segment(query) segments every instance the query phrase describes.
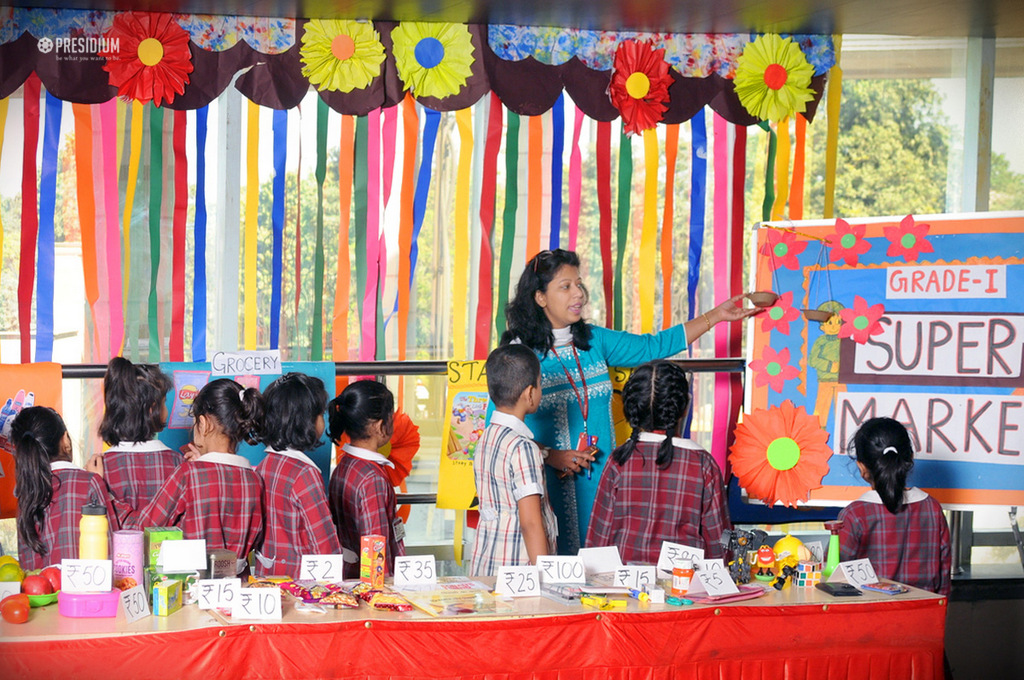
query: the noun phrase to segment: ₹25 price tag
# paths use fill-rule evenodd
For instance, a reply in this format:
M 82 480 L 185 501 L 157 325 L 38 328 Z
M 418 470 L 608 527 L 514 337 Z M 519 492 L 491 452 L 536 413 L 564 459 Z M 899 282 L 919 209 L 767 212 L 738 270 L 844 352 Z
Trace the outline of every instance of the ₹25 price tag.
M 586 579 L 585 569 L 582 559 L 578 556 L 538 556 L 537 563 L 543 583 L 562 584 L 584 584 Z
M 281 598 L 281 588 L 241 588 L 237 599 L 232 607 L 231 614 L 233 619 L 249 619 L 278 620 L 282 619 Z
M 694 564 L 698 564 L 704 559 L 704 550 L 663 540 L 657 566 L 656 568 L 671 572 L 677 561 L 682 560 L 691 560 Z
M 112 560 L 97 560 L 63 559 L 61 563 L 61 585 L 64 592 L 75 593 L 104 592 L 112 590 Z
M 718 596 L 736 594 L 740 592 L 738 586 L 734 583 L 727 570 L 723 568 L 714 568 L 710 569 L 703 569 L 695 573 L 695 576 L 710 596 Z
M 394 579 L 394 587 L 399 588 L 411 586 L 436 585 L 437 580 L 436 562 L 433 555 L 418 555 L 416 556 L 404 556 L 396 557 Z
M 119 596 L 121 606 L 128 624 L 151 615 L 147 593 L 142 585 L 138 585 L 127 590 L 121 592 Z
M 656 585 L 656 571 L 654 566 L 638 566 L 630 565 L 621 567 L 615 570 L 614 577 L 613 586 L 640 590 L 646 587 L 652 587 Z
M 540 574 L 538 566 L 501 566 L 498 571 L 496 582 L 496 592 L 501 595 L 516 597 L 540 596 Z
M 309 580 L 325 582 L 339 582 L 344 580 L 343 573 L 344 560 L 342 555 L 301 555 L 299 580 Z
M 834 577 L 839 573 L 849 583 L 855 586 L 859 587 L 866 584 L 874 584 L 878 582 L 878 578 L 869 559 L 865 558 L 840 563 L 833 574 L 833 577 L 828 580 L 833 581 L 838 580 Z
M 201 579 L 196 582 L 197 602 L 199 609 L 232 609 L 239 596 L 241 588 L 240 580 L 236 578 L 228 578 L 224 579 Z

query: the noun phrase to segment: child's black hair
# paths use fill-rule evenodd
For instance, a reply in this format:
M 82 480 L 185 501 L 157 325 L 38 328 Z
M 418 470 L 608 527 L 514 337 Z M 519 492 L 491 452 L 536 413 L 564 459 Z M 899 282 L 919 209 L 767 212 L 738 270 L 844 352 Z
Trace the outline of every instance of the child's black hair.
M 329 436 L 336 445 L 343 434 L 348 434 L 352 440 L 364 439 L 370 435 L 369 428 L 372 422 L 380 420 L 385 431 L 389 431 L 393 425 L 394 409 L 394 397 L 385 384 L 371 380 L 361 380 L 349 384 L 329 405 Z
M 492 351 L 488 357 L 485 365 L 488 393 L 496 407 L 511 407 L 515 405 L 524 391 L 529 387 L 537 384 L 541 373 L 540 363 L 534 351 L 522 344 L 502 345 Z
M 501 339 L 501 344 L 507 344 L 516 339 L 531 349 L 545 353 L 554 347 L 554 337 L 551 324 L 544 311 L 537 303 L 535 297 L 538 291 L 545 292 L 560 268 L 567 265 L 578 268 L 581 264 L 576 252 L 559 249 L 542 251 L 528 262 L 517 284 L 514 297 L 505 307 L 507 329 Z M 581 350 L 588 350 L 590 346 L 591 329 L 582 318 L 570 326 L 574 345 Z
M 885 416 L 867 420 L 853 436 L 851 447 L 856 456 L 856 460 L 865 466 L 870 474 L 873 487 L 878 493 L 884 505 L 891 513 L 896 514 L 902 509 L 907 478 L 914 465 L 913 450 L 908 430 L 899 421 Z
M 664 469 L 671 465 L 674 455 L 674 446 L 672 440 L 689 407 L 689 385 L 685 371 L 676 364 L 666 359 L 643 364 L 634 371 L 622 390 L 623 412 L 626 420 L 632 427 L 632 433 L 628 440 L 613 452 L 612 459 L 621 466 L 629 459 L 636 447 L 641 431 L 665 430 L 666 437 L 659 447 L 656 459 L 657 467 Z
M 166 396 L 173 386 L 172 382 L 156 365 L 136 364 L 122 357 L 114 357 L 108 364 L 103 384 L 105 409 L 98 430 L 103 441 L 110 445 L 126 442 L 148 442 L 167 425 L 162 411 Z
M 258 443 L 264 417 L 264 402 L 259 390 L 250 387 L 244 388 L 233 380 L 222 378 L 209 383 L 200 390 L 191 407 L 191 414 L 197 423 L 200 416 L 211 417 L 216 420 L 224 434 L 229 438 L 233 452 L 238 443 L 242 441 L 251 444 Z
M 282 376 L 271 383 L 263 393 L 266 414 L 264 419 L 261 438 L 263 443 L 276 450 L 294 449 L 300 451 L 310 451 L 321 444 L 321 435 L 317 431 L 317 419 L 324 414 L 327 404 L 327 393 L 321 380 L 302 373 L 292 372 Z
M 15 447 L 15 476 L 18 500 L 17 529 L 21 542 L 40 555 L 48 553 L 49 549 L 42 540 L 39 529 L 45 518 L 46 511 L 53 499 L 53 483 L 50 462 L 60 459 L 63 439 L 67 431 L 61 416 L 51 408 L 43 406 L 26 407 L 16 415 L 11 428 L 11 439 Z

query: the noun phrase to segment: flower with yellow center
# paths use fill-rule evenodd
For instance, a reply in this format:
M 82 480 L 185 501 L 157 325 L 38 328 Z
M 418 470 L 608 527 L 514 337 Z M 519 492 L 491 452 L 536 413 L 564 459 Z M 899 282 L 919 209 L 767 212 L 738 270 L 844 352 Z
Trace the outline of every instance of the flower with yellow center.
M 109 73 L 109 83 L 118 88 L 118 95 L 145 103 L 152 100 L 156 106 L 173 101 L 175 94 L 182 94 L 193 70 L 188 33 L 175 22 L 172 14 L 141 12 L 126 12 L 115 15 L 111 29 L 104 34 L 110 45 L 117 48 L 98 52 L 106 61 L 102 68 Z

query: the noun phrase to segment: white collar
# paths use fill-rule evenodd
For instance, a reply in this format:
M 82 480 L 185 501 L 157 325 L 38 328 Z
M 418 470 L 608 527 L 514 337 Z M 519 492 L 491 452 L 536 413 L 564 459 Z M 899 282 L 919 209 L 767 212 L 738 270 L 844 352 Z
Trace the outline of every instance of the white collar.
M 247 469 L 252 469 L 252 466 L 248 459 L 240 455 L 222 452 L 209 452 L 199 457 L 196 462 L 206 462 L 227 465 Z
M 394 468 L 394 464 L 386 457 L 375 451 L 353 446 L 349 443 L 345 443 L 342 448 L 345 453 L 359 459 Z
M 152 440 L 143 442 L 119 442 L 111 446 L 107 451 L 144 452 L 149 452 L 169 450 L 168 446 L 157 438 Z
M 907 504 L 919 502 L 929 498 L 928 494 L 916 487 L 905 490 L 902 503 Z M 876 490 L 872 489 L 862 495 L 858 500 L 869 503 L 878 504 L 884 504 Z
M 318 466 L 303 452 L 293 449 L 277 450 L 271 447 L 266 447 L 266 453 L 278 454 L 307 464 L 314 467 Z
M 690 439 L 686 438 L 673 437 L 672 441 L 674 446 L 684 449 L 693 450 L 703 450 L 703 447 Z M 667 436 L 663 434 L 643 431 L 639 433 L 639 441 L 652 442 L 661 443 Z
M 56 461 L 51 461 L 50 466 L 52 471 L 64 469 L 82 469 L 68 461 L 58 460 Z
M 563 346 L 572 344 L 572 329 L 570 325 L 563 328 L 553 329 L 554 342 L 554 346 Z
M 532 440 L 535 436 L 530 429 L 524 422 L 514 415 L 498 411 L 494 411 L 491 416 L 491 423 L 500 425 L 510 429 L 522 436 Z

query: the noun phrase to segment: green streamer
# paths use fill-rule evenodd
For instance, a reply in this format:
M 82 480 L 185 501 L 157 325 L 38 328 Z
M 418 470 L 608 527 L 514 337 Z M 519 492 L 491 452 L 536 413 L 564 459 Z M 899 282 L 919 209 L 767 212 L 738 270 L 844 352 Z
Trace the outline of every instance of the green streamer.
M 632 181 L 633 169 L 631 139 L 625 134 L 624 125 L 620 134 L 617 195 L 616 264 L 614 275 L 613 294 L 613 314 L 614 318 L 613 327 L 617 330 L 623 330 L 623 312 L 624 302 L 622 292 L 622 278 L 625 252 L 629 235 L 630 213 L 632 193 Z
M 317 97 L 317 156 L 316 175 L 318 200 L 317 207 L 314 261 L 314 307 L 311 350 L 311 361 L 323 361 L 323 303 L 324 281 L 324 219 L 323 202 L 324 184 L 326 177 L 328 113 L 327 103 L 322 99 Z
M 772 130 L 768 121 L 762 121 L 757 124 L 769 134 L 769 139 L 768 154 L 765 172 L 765 180 L 764 199 L 762 205 L 762 221 L 766 222 L 771 220 L 771 213 L 775 198 L 774 183 L 775 165 L 777 145 L 777 134 Z
M 163 127 L 164 111 L 162 107 L 153 106 L 150 121 L 150 182 L 149 215 L 150 275 L 150 285 L 148 307 L 149 362 L 155 363 L 161 361 L 161 346 L 158 322 L 158 299 L 157 292 L 160 256 L 161 252 L 160 235 L 160 226 L 163 180 L 162 174 L 163 162 Z
M 506 329 L 505 307 L 509 296 L 510 279 L 516 227 L 516 216 L 518 205 L 518 173 L 520 116 L 509 109 L 508 114 L 506 140 L 506 179 L 501 248 L 499 263 L 499 286 L 495 322 L 497 337 L 500 339 Z
M 368 116 L 357 116 L 354 145 L 354 166 L 353 170 L 354 184 L 353 194 L 354 208 L 355 263 L 356 283 L 356 296 L 358 312 L 359 327 L 362 328 L 363 310 L 367 279 L 367 231 L 368 227 L 367 218 L 368 207 L 367 200 L 368 172 Z

